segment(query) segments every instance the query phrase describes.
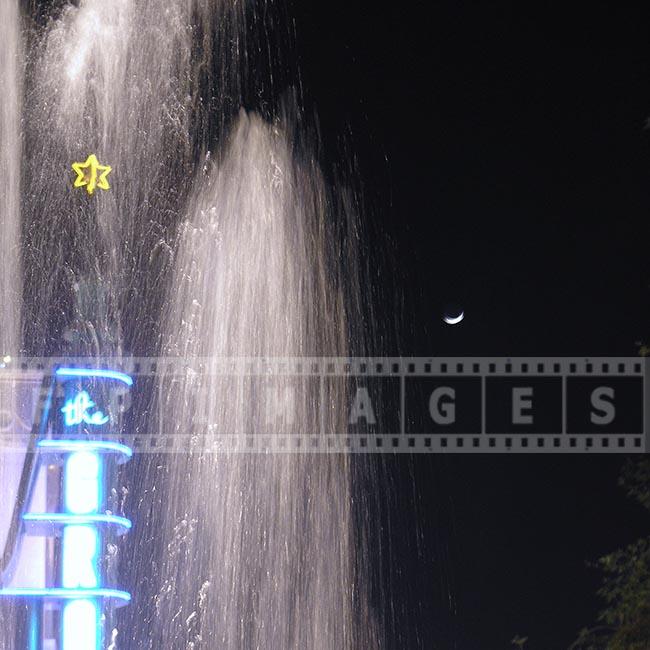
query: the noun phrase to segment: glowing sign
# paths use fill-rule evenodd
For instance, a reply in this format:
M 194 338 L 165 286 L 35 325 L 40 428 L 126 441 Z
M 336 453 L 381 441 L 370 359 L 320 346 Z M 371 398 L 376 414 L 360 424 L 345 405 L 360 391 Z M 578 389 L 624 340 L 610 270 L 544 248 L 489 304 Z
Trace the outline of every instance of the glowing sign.
M 55 514 L 64 524 L 62 539 L 62 585 L 64 589 L 86 593 L 81 598 L 70 600 L 64 605 L 62 625 L 62 650 L 98 650 L 101 638 L 102 616 L 97 598 L 92 597 L 91 592 L 101 588 L 100 559 L 103 535 L 96 524 L 102 523 L 126 530 L 130 528 L 131 522 L 124 518 L 100 511 L 104 500 L 103 489 L 103 453 L 110 452 L 127 453 L 131 451 L 122 445 L 89 441 L 57 441 L 59 448 L 68 451 L 64 466 L 63 487 L 63 504 L 65 512 Z M 81 390 L 69 398 L 61 409 L 66 427 L 83 423 L 94 426 L 101 426 L 109 422 L 109 417 L 99 410 L 87 391 Z M 127 375 L 111 371 L 58 368 L 58 376 L 77 377 L 100 377 L 123 382 L 130 386 L 133 380 Z
M 99 533 L 93 525 L 65 525 L 63 532 L 63 556 L 62 569 L 63 589 L 91 589 L 99 587 L 99 550 L 100 546 Z M 67 514 L 82 516 L 98 512 L 101 500 L 100 471 L 100 459 L 96 453 L 82 450 L 69 454 L 64 469 L 64 503 Z M 71 600 L 64 606 L 63 621 L 63 650 L 97 650 L 98 611 L 97 603 L 93 600 Z M 88 394 L 82 391 L 75 400 L 84 405 L 82 410 L 73 411 L 77 417 L 83 417 L 87 409 L 93 406 Z M 83 395 L 87 396 L 84 400 L 78 401 Z
M 97 650 L 98 645 L 99 614 L 97 604 L 94 600 L 75 600 L 65 605 L 63 616 L 63 650 Z
M 76 589 L 80 588 L 87 589 L 98 587 L 99 583 L 97 572 L 97 562 L 99 550 L 99 537 L 97 529 L 92 526 L 67 525 L 64 530 L 63 541 L 63 588 Z
M 64 496 L 66 509 L 69 513 L 80 514 L 87 514 L 98 510 L 100 501 L 99 484 L 99 469 L 100 463 L 97 454 L 86 451 L 77 451 L 69 456 L 66 463 L 65 480 L 65 492 Z
M 113 170 L 109 165 L 101 165 L 95 155 L 91 153 L 85 162 L 77 162 L 72 164 L 72 168 L 78 176 L 73 183 L 75 188 L 85 187 L 88 194 L 92 196 L 97 188 L 104 190 L 109 190 L 110 186 L 106 176 Z
M 89 412 L 95 405 L 86 391 L 81 391 L 74 397 L 69 399 L 61 409 L 64 416 L 64 421 L 66 426 L 71 426 L 78 425 L 82 423 L 95 426 L 100 426 L 106 424 L 110 418 L 98 410 L 91 414 Z
M 82 368 L 73 368 L 61 367 L 56 370 L 56 375 L 60 377 L 98 378 L 113 379 L 121 382 L 129 386 L 133 386 L 133 381 L 132 377 L 124 373 L 118 371 L 102 369 Z
M 0 595 L 3 596 L 19 598 L 40 598 L 62 600 L 75 600 L 93 598 L 100 598 L 114 602 L 114 604 L 128 604 L 131 600 L 131 595 L 127 592 L 121 590 L 105 588 L 85 589 L 66 589 L 58 587 L 50 588 L 17 588 L 10 587 L 0 589 Z
M 122 443 L 107 441 L 102 441 L 46 439 L 39 441 L 38 446 L 41 450 L 53 452 L 71 452 L 84 449 L 91 451 L 101 451 L 107 453 L 113 453 L 118 455 L 118 462 L 124 462 L 132 457 L 132 449 Z
M 105 639 L 104 630 L 112 608 L 128 603 L 131 598 L 130 593 L 104 586 L 105 564 L 102 558 L 105 545 L 112 536 L 122 534 L 131 528 L 130 520 L 107 511 L 105 469 L 130 459 L 133 450 L 123 444 L 106 440 L 71 439 L 63 434 L 67 427 L 84 424 L 94 427 L 108 426 L 105 433 L 111 434 L 111 418 L 99 409 L 91 397 L 92 391 L 71 380 L 90 379 L 117 382 L 132 386 L 132 377 L 118 371 L 82 368 L 58 368 L 54 373 L 64 382 L 65 396 L 60 412 L 63 416 L 51 430 L 53 437 L 42 437 L 37 443 L 40 464 L 62 465 L 60 491 L 56 495 L 60 506 L 53 512 L 22 512 L 22 533 L 46 536 L 60 535 L 61 542 L 57 549 L 53 567 L 60 577 L 60 585 L 37 587 L 0 587 L 0 596 L 19 598 L 38 599 L 33 606 L 29 633 L 30 647 L 53 647 L 54 637 L 43 635 L 42 617 L 51 605 L 39 605 L 38 601 L 61 601 L 60 629 L 55 631 L 58 650 L 99 650 Z

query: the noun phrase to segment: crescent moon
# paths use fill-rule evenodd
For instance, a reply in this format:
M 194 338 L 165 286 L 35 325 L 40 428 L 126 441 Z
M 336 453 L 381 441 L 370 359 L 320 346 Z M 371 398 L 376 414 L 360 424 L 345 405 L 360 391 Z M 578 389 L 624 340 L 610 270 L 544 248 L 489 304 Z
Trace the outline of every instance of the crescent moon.
M 458 316 L 454 317 L 448 316 L 444 316 L 443 320 L 446 324 L 453 325 L 460 323 L 464 318 L 464 311 L 461 311 L 461 312 Z

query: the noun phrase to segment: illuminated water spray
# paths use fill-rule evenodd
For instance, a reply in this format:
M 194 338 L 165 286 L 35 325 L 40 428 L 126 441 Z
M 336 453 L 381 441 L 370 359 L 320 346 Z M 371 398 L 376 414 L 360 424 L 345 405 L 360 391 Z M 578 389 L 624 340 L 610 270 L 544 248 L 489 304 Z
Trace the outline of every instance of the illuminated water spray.
M 19 19 L 18 0 L 6 0 L 0 3 L 0 250 L 0 303 L 2 307 L 2 319 L 0 323 L 0 354 L 6 363 L 18 354 L 20 347 L 20 309 L 22 284 L 20 250 L 20 195 L 21 141 L 20 114 L 22 102 L 23 71 L 22 43 Z M 0 648 L 11 648 L 15 627 L 16 607 L 5 607 L 0 609 Z M 0 453 L 0 485 L 8 486 L 16 482 L 20 472 L 20 465 Z M 5 486 L 0 503 L 0 520 L 4 521 L 11 515 L 13 492 Z M 0 411 L 15 411 L 15 401 L 11 396 L 4 394 L 0 398 Z M 0 528 L 0 546 L 4 545 L 6 532 Z
M 0 61 L 9 99 L 2 107 L 3 169 L 21 169 L 27 191 L 18 192 L 18 174 L 0 175 L 8 190 L 2 228 L 5 245 L 18 242 L 19 222 L 22 230 L 21 263 L 7 255 L 1 260 L 4 296 L 23 295 L 22 335 L 7 342 L 33 355 L 78 353 L 87 357 L 174 354 L 182 357 L 348 355 L 353 344 L 360 286 L 354 271 L 356 233 L 353 202 L 328 188 L 300 129 L 300 110 L 291 102 L 286 116 L 266 120 L 239 112 L 244 98 L 263 96 L 273 84 L 272 64 L 252 62 L 277 35 L 267 35 L 275 3 L 228 0 L 111 0 L 55 3 L 54 17 L 28 33 L 24 108 L 20 114 L 20 58 L 6 53 L 21 51 L 16 1 L 0 4 Z M 119 611 L 119 633 L 110 650 L 174 648 L 228 650 L 263 648 L 338 650 L 381 648 L 379 632 L 368 602 L 367 558 L 353 505 L 352 460 L 344 456 L 239 456 L 205 453 L 200 426 L 191 423 L 196 412 L 224 430 L 261 426 L 260 415 L 235 385 L 200 384 L 191 376 L 171 388 L 157 383 L 139 391 L 134 434 L 150 434 L 151 394 L 162 397 L 159 418 L 194 441 L 185 454 L 136 456 L 122 475 L 134 524 L 115 557 L 104 552 L 104 536 L 127 532 L 130 523 L 105 503 L 115 463 L 131 454 L 100 435 L 114 425 L 97 386 L 124 382 L 111 373 L 89 376 L 59 372 L 57 382 L 72 387 L 56 410 L 61 427 L 83 430 L 87 437 L 46 436 L 39 450 L 56 455 L 65 485 L 84 496 L 29 515 L 29 526 L 47 524 L 62 533 L 64 559 L 78 558 L 52 596 L 68 599 L 61 622 L 67 639 L 76 628 L 84 650 L 107 632 L 103 618 L 92 632 L 90 620 L 126 600 L 131 587 L 138 597 Z M 341 430 L 343 393 L 333 394 L 325 431 Z M 309 403 L 292 414 L 295 426 L 309 426 Z M 106 564 L 120 570 L 126 586 L 102 573 Z M 20 164 L 20 122 L 25 153 Z M 6 315 L 17 332 L 18 315 Z
M 0 247 L 2 251 L 0 258 L 0 303 L 2 307 L 2 325 L 0 329 L 0 355 L 16 355 L 19 350 L 20 305 L 22 284 L 19 243 L 20 231 L 20 188 L 22 139 L 20 121 L 23 67 L 21 35 L 19 21 L 17 0 L 5 0 L 0 5 L 0 116 Z

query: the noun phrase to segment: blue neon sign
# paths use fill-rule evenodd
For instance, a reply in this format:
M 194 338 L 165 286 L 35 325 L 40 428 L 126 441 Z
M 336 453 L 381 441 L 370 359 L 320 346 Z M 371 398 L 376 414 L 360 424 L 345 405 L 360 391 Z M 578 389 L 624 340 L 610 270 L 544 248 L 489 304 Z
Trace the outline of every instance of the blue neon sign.
M 125 384 L 129 387 L 133 385 L 133 381 L 132 377 L 125 373 L 113 370 L 81 368 L 58 368 L 55 374 L 59 377 L 69 378 L 73 377 L 82 378 L 100 378 L 117 380 Z
M 105 470 L 129 459 L 133 451 L 124 444 L 106 440 L 71 439 L 65 433 L 68 428 L 84 424 L 111 435 L 111 418 L 97 407 L 92 395 L 103 382 L 119 382 L 130 387 L 133 382 L 131 377 L 117 371 L 70 368 L 58 368 L 55 374 L 64 384 L 66 396 L 52 438 L 41 438 L 36 445 L 40 463 L 60 463 L 62 476 L 59 512 L 22 512 L 23 534 L 49 535 L 60 534 L 60 585 L 39 587 L 7 587 L 0 589 L 0 596 L 60 601 L 61 610 L 59 638 L 60 650 L 98 650 L 103 641 L 106 608 L 126 604 L 132 598 L 127 592 L 105 587 L 101 558 L 107 535 L 122 534 L 131 528 L 131 521 L 106 510 L 106 495 Z M 33 617 L 32 636 L 40 635 L 37 617 Z M 73 379 L 96 380 L 85 385 Z M 107 464 L 110 456 L 114 462 Z
M 108 525 L 122 532 L 131 528 L 131 522 L 124 518 L 100 511 L 103 500 L 103 453 L 116 451 L 98 447 L 90 441 L 82 441 L 87 445 L 69 445 L 64 467 L 64 488 L 63 499 L 64 513 L 58 513 L 64 523 L 62 539 L 62 585 L 64 589 L 82 591 L 101 589 L 100 560 L 103 533 L 98 524 Z M 97 650 L 101 634 L 100 601 L 88 593 L 87 597 L 69 600 L 64 606 L 62 621 L 62 650 Z M 110 423 L 110 418 L 99 409 L 87 390 L 79 390 L 67 395 L 67 400 L 61 409 L 65 428 L 84 424 L 94 427 L 102 427 Z M 56 374 L 61 377 L 80 378 L 89 377 L 120 381 L 130 386 L 132 382 L 129 376 L 114 371 L 60 368 Z
M 96 526 L 71 523 L 64 526 L 62 548 L 63 548 L 62 581 L 64 589 L 94 589 L 100 586 L 99 570 L 100 536 Z M 74 516 L 87 516 L 98 513 L 101 497 L 100 474 L 100 460 L 98 454 L 90 451 L 76 451 L 69 455 L 64 467 L 64 502 L 67 514 Z M 94 599 L 85 598 L 68 601 L 65 605 L 63 613 L 62 650 L 98 650 L 98 602 Z
M 105 588 L 89 589 L 66 589 L 58 587 L 48 588 L 16 588 L 8 587 L 0 590 L 0 595 L 9 597 L 20 598 L 40 598 L 61 600 L 66 601 L 92 598 L 112 601 L 116 604 L 128 604 L 131 600 L 131 594 L 121 590 Z
M 96 650 L 99 645 L 99 613 L 96 600 L 80 599 L 66 603 L 63 614 L 63 650 Z
M 83 449 L 91 451 L 100 451 L 104 453 L 113 453 L 119 456 L 118 462 L 124 462 L 128 460 L 132 457 L 133 452 L 131 448 L 121 443 L 110 441 L 69 440 L 56 439 L 47 439 L 39 441 L 38 446 L 39 450 L 53 452 L 63 453 L 75 451 Z
M 64 415 L 64 422 L 66 426 L 75 426 L 83 423 L 95 426 L 101 426 L 108 423 L 110 418 L 101 411 L 97 410 L 92 413 L 88 412 L 96 406 L 87 391 L 82 390 L 73 397 L 69 398 L 61 409 L 61 411 Z

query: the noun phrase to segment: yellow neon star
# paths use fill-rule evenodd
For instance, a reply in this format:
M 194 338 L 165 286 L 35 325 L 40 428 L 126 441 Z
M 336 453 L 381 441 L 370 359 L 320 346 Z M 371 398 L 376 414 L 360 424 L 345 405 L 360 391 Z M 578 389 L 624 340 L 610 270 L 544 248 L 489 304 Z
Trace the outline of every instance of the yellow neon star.
M 105 190 L 109 190 L 110 186 L 107 179 L 108 174 L 113 170 L 109 165 L 100 165 L 96 156 L 92 153 L 84 163 L 78 162 L 72 164 L 72 169 L 76 172 L 77 176 L 74 182 L 74 188 L 85 187 L 89 195 L 93 195 L 96 188 Z

